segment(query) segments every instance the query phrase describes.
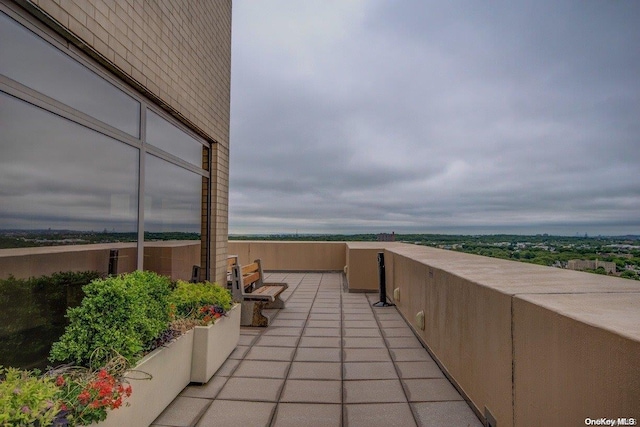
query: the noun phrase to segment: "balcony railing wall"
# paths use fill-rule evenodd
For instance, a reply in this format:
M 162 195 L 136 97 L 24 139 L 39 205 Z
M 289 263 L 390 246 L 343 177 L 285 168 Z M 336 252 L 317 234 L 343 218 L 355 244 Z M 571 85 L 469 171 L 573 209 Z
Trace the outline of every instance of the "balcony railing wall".
M 424 344 L 480 416 L 494 418 L 499 426 L 564 425 L 584 425 L 586 419 L 640 418 L 640 282 L 628 280 L 399 243 L 328 243 L 231 241 L 229 251 L 240 255 L 241 262 L 262 258 L 266 269 L 273 270 L 345 270 L 349 291 L 376 291 L 378 286 L 376 255 L 382 250 L 385 254 L 387 294 Z

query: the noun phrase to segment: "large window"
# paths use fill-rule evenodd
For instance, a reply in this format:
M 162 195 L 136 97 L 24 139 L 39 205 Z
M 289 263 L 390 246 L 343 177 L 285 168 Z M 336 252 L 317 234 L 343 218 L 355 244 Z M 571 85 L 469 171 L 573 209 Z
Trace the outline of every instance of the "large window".
M 6 94 L 0 92 L 0 116 L 2 120 L 2 155 L 0 159 L 0 180 L 2 187 L 0 194 L 0 221 L 4 230 L 71 230 L 79 232 L 98 232 L 129 233 L 131 240 L 137 230 L 138 149 L 129 146 L 61 117 Z
M 127 243 L 136 253 L 133 267 L 142 268 L 144 240 L 192 239 L 206 241 L 207 200 L 206 190 L 211 174 L 208 166 L 209 144 L 107 71 L 68 47 L 57 35 L 44 29 L 21 12 L 0 4 L 0 151 L 0 249 L 35 246 L 74 245 L 92 243 Z M 0 279 L 15 272 L 0 270 Z

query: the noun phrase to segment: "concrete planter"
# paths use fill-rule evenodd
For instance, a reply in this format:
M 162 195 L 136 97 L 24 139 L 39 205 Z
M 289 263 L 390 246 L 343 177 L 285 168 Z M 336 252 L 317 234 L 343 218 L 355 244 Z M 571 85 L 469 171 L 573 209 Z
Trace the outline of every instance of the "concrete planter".
M 239 342 L 240 330 L 241 306 L 238 304 L 228 312 L 228 315 L 217 320 L 216 323 L 208 326 L 199 326 L 194 329 L 193 350 L 191 362 L 191 374 L 190 378 L 191 382 L 206 383 L 226 360 Z
M 109 412 L 106 420 L 98 424 L 99 427 L 148 427 L 190 382 L 192 356 L 194 340 L 194 331 L 190 330 L 165 347 L 158 348 L 143 358 L 135 368 L 125 374 L 132 387 L 132 395 L 126 400 L 131 404 Z M 145 379 L 150 375 L 151 379 Z

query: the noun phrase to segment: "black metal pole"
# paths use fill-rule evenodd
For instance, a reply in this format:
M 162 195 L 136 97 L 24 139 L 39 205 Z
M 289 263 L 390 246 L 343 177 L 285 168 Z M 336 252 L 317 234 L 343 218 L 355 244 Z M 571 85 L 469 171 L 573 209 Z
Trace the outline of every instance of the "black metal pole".
M 388 303 L 387 304 L 386 289 L 386 277 L 385 273 L 384 252 L 379 252 L 377 255 L 378 264 L 379 280 L 379 295 L 380 301 L 372 305 L 375 307 L 385 307 L 393 305 Z

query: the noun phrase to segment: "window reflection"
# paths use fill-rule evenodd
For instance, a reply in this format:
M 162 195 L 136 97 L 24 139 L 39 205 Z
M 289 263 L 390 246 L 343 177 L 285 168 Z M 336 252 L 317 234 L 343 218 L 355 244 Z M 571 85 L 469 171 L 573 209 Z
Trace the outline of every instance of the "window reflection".
M 166 120 L 162 118 L 151 110 L 147 110 L 146 124 L 146 138 L 147 142 L 165 151 L 199 167 L 202 167 L 202 155 L 203 145 L 195 139 Z
M 0 119 L 2 123 L 0 169 L 0 228 L 5 234 L 7 230 L 73 230 L 78 232 L 129 233 L 134 236 L 137 229 L 138 150 L 73 122 L 0 92 Z M 92 243 L 92 241 L 78 241 L 66 243 Z
M 170 163 L 152 155 L 147 154 L 145 160 L 145 209 L 144 218 L 145 240 L 200 239 L 201 194 L 202 176 Z
M 0 73 L 16 81 L 125 132 L 135 137 L 139 137 L 140 103 L 75 60 L 60 51 L 4 14 L 0 12 Z

